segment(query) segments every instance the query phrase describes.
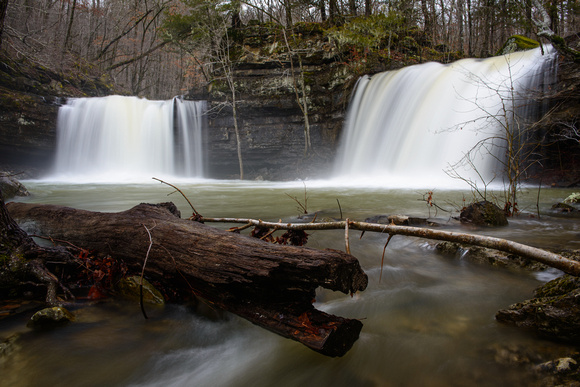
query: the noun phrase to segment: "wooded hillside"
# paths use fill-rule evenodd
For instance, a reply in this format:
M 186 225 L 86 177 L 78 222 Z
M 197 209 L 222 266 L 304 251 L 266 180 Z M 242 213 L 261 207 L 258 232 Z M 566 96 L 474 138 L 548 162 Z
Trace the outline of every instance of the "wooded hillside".
M 401 48 L 412 49 L 419 58 L 424 56 L 423 51 L 434 50 L 452 57 L 459 55 L 484 57 L 495 54 L 510 35 L 521 34 L 536 39 L 538 31 L 533 21 L 542 18 L 540 10 L 529 2 L 506 0 L 397 0 L 388 2 L 375 0 L 234 0 L 225 1 L 172 0 L 120 1 L 86 0 L 1 0 L 0 5 L 1 46 L 14 58 L 27 58 L 50 69 L 91 73 L 98 76 L 106 73 L 112 82 L 125 88 L 129 94 L 155 98 L 169 98 L 209 81 L 207 69 L 213 65 L 207 54 L 216 41 L 203 36 L 209 32 L 221 39 L 225 27 L 244 28 L 258 23 L 282 26 L 287 32 L 290 47 L 300 34 L 294 35 L 294 28 L 305 23 L 316 23 L 333 44 L 344 46 L 344 51 L 356 58 L 376 49 L 385 50 L 385 60 L 390 60 L 391 52 Z M 578 5 L 576 1 L 544 1 L 552 32 L 560 36 L 567 36 L 579 30 Z M 283 37 L 276 44 L 285 45 Z

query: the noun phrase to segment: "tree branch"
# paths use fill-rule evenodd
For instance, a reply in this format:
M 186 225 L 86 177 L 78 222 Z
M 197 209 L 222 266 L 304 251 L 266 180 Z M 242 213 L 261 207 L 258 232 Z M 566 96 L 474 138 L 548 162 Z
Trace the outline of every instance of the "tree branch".
M 542 263 L 571 275 L 580 276 L 580 262 L 568 259 L 560 255 L 541 249 L 504 239 L 487 236 L 445 231 L 418 227 L 402 226 L 390 224 L 388 225 L 353 221 L 342 221 L 318 223 L 296 223 L 266 222 L 261 220 L 232 218 L 203 218 L 204 222 L 238 223 L 251 224 L 264 228 L 271 228 L 275 227 L 286 230 L 317 230 L 346 229 L 347 225 L 351 229 L 384 233 L 392 235 L 402 235 L 437 240 L 448 241 L 484 247 L 513 254 Z

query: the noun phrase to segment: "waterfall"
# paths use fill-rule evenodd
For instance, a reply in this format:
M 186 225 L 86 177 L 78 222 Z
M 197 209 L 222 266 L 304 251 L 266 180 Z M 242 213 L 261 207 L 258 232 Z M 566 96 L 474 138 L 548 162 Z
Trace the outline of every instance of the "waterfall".
M 185 101 L 177 98 L 165 101 L 153 101 L 136 97 L 110 96 L 107 97 L 70 99 L 68 103 L 60 108 L 57 123 L 57 151 L 54 172 L 55 177 L 74 180 L 91 181 L 122 181 L 135 180 L 167 175 L 189 177 L 203 177 L 202 133 L 204 101 Z
M 501 168 L 496 160 L 503 158 L 502 139 L 506 125 L 523 125 L 521 114 L 532 116 L 535 109 L 523 109 L 523 105 L 529 106 L 531 91 L 550 81 L 555 55 L 551 52 L 545 55 L 539 49 L 485 59 L 465 59 L 446 65 L 431 62 L 360 78 L 351 100 L 335 165 L 335 175 L 337 179 L 363 184 L 403 187 L 448 187 L 460 184 L 463 178 L 480 184 L 501 180 Z M 470 157 L 468 165 L 457 165 L 468 153 Z M 449 177 L 454 173 L 460 175 L 461 179 Z

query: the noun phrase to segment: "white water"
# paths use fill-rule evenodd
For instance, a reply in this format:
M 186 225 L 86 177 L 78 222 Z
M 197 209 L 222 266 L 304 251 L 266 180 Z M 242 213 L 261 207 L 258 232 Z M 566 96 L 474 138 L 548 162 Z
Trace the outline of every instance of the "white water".
M 179 99 L 164 101 L 152 101 L 135 97 L 109 96 L 100 98 L 86 98 L 72 99 L 59 110 L 57 133 L 57 155 L 54 173 L 50 178 L 57 180 L 88 181 L 131 181 L 149 179 L 153 176 L 170 176 L 203 177 L 202 132 L 202 119 L 205 103 L 198 101 L 183 101 Z
M 466 59 L 447 65 L 427 63 L 361 78 L 351 102 L 335 167 L 335 174 L 338 180 L 391 187 L 451 187 L 455 184 L 465 187 L 465 183 L 451 177 L 445 172 L 481 141 L 496 136 L 503 136 L 502 126 L 515 117 L 521 125 L 523 118 L 518 115 L 532 115 L 535 109 L 520 109 L 527 93 L 546 82 L 552 71 L 554 54 L 543 55 L 539 49 L 481 60 Z M 496 183 L 501 181 L 501 171 L 486 151 L 473 155 L 472 162 L 487 184 L 497 175 Z M 472 168 L 460 169 L 456 170 L 463 177 L 477 182 L 480 178 Z M 504 143 L 495 141 L 494 152 Z

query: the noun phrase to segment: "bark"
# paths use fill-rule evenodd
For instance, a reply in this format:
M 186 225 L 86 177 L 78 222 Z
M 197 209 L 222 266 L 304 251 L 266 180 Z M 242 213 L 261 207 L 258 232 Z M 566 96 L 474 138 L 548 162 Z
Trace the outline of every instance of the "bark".
M 69 19 L 67 31 L 65 39 L 63 46 L 63 52 L 65 52 L 68 48 L 68 43 L 70 39 L 71 35 L 72 27 L 74 21 L 74 17 L 75 13 L 77 0 L 73 0 L 70 13 L 70 19 Z
M 315 289 L 320 286 L 347 294 L 366 289 L 368 279 L 355 258 L 343 252 L 332 250 L 317 250 L 301 247 L 277 245 L 213 228 L 197 222 L 181 219 L 173 203 L 158 205 L 142 204 L 121 213 L 99 213 L 57 206 L 22 203 L 11 203 L 7 206 L 13 218 L 22 223 L 32 224 L 46 236 L 71 243 L 86 249 L 103 252 L 125 262 L 131 271 L 140 273 L 146 256 L 148 257 L 145 273 L 147 277 L 193 293 L 216 305 L 280 335 L 300 342 L 316 351 L 329 356 L 343 356 L 358 338 L 362 325 L 360 321 L 329 315 L 315 309 L 312 304 L 315 297 Z M 150 246 L 148 231 L 152 234 L 153 245 Z
M 4 26 L 4 22 L 6 14 L 8 4 L 8 0 L 0 0 L 0 48 L 2 45 L 2 38 Z

